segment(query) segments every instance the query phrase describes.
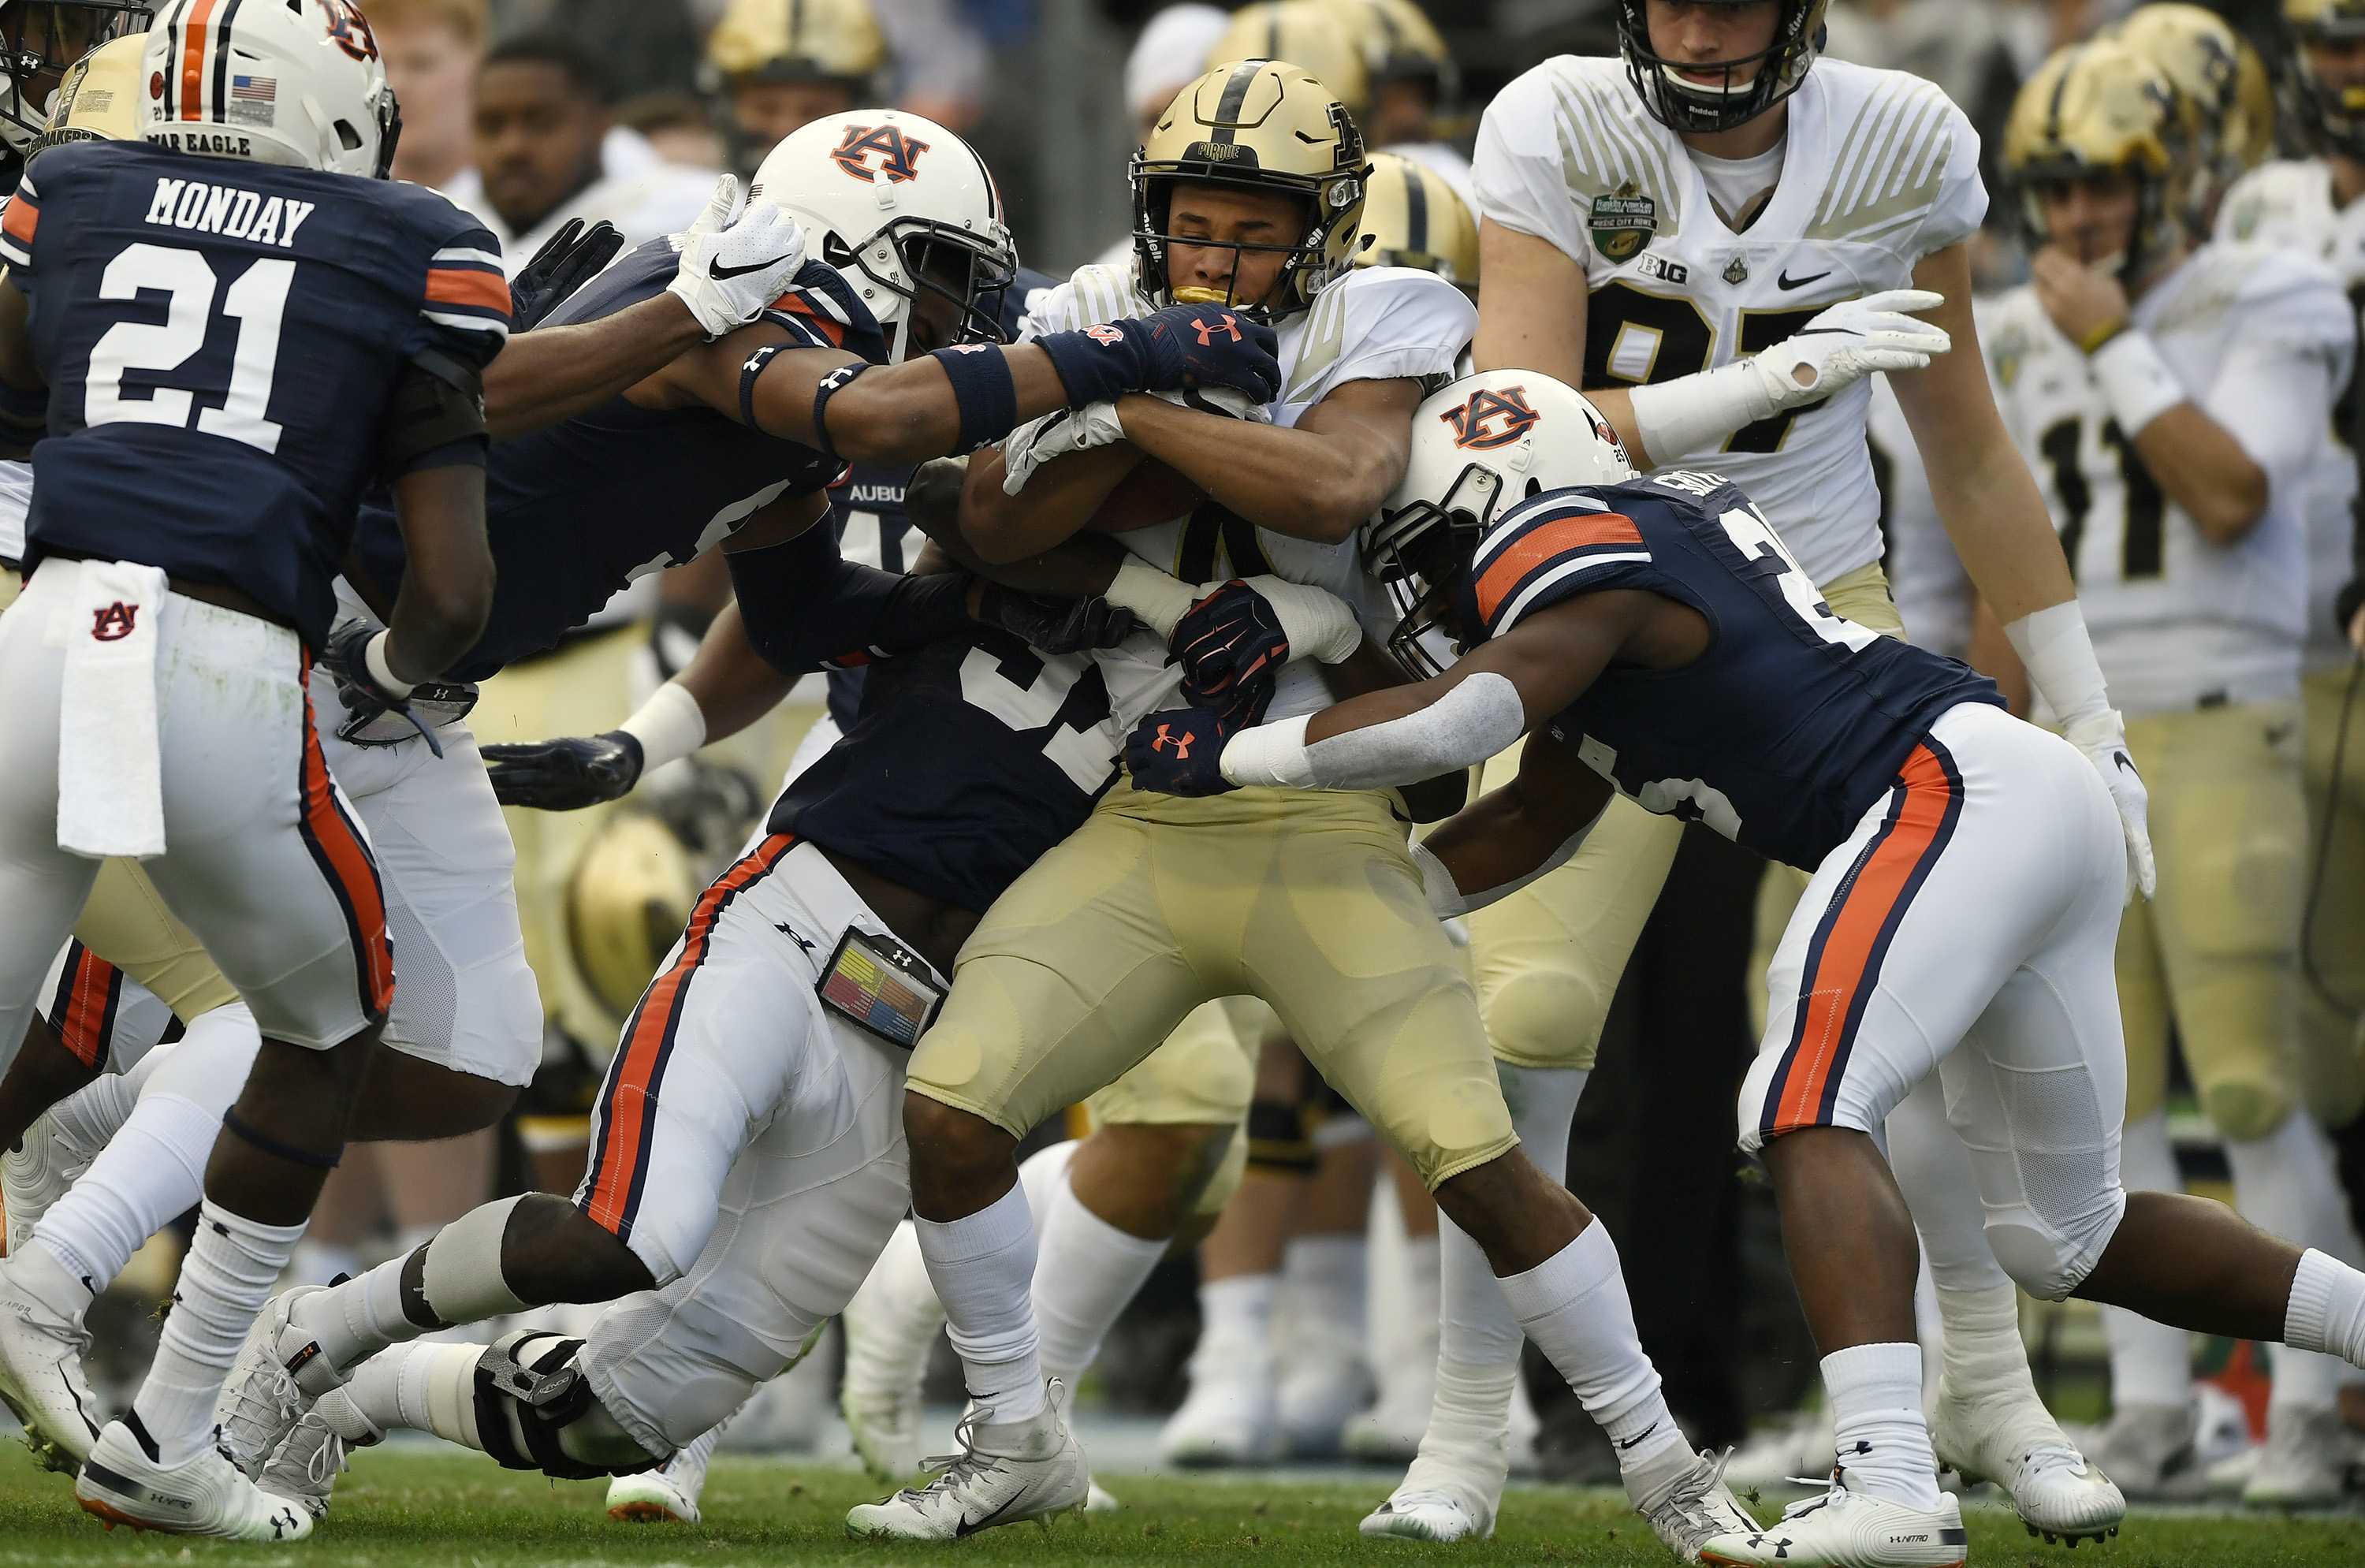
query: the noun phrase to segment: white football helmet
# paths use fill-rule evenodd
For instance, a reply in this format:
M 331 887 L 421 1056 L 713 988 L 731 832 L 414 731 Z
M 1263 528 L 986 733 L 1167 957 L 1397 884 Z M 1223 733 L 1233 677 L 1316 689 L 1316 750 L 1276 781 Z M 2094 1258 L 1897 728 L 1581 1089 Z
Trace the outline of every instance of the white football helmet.
M 373 32 L 353 0 L 251 0 L 226 7 L 212 0 L 162 0 L 147 39 L 148 109 L 144 138 L 153 144 L 273 164 L 377 178 L 387 177 L 399 135 L 400 116 Z
M 923 292 L 951 301 L 959 312 L 946 342 L 1001 341 L 999 319 L 991 301 L 1014 279 L 1016 257 L 995 183 L 982 158 L 952 130 L 907 111 L 865 108 L 811 122 L 778 143 L 756 173 L 748 196 L 772 201 L 804 226 L 810 253 L 845 274 L 890 339 L 890 363 L 902 363 L 912 344 L 913 307 Z
M 1614 484 L 1633 477 L 1636 472 L 1610 421 L 1575 389 L 1539 371 L 1496 370 L 1462 376 L 1425 400 L 1413 415 L 1410 454 L 1405 479 L 1361 532 L 1365 564 L 1384 584 L 1401 617 L 1388 645 L 1417 674 L 1436 674 L 1442 663 L 1423 642 L 1434 630 L 1454 638 L 1452 594 L 1485 533 L 1508 510 L 1537 494 L 1574 487 Z

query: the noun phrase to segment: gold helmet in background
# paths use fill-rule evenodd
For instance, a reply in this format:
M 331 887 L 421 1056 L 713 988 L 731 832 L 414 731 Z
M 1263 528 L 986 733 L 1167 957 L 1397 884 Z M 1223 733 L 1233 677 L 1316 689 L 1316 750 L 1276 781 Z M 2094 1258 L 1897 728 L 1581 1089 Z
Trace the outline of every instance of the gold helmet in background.
M 681 840 L 656 816 L 633 808 L 615 812 L 579 857 L 566 890 L 565 915 L 570 956 L 581 981 L 601 1006 L 620 1020 L 629 1015 L 689 918 L 701 885 Z
M 1392 83 L 1411 82 L 1423 85 L 1434 109 L 1429 136 L 1452 134 L 1446 122 L 1460 103 L 1461 86 L 1458 64 L 1429 15 L 1413 0 L 1322 0 L 1339 17 L 1361 46 L 1373 93 Z
M 1347 106 L 1327 85 L 1296 63 L 1258 58 L 1218 66 L 1182 89 L 1135 153 L 1129 170 L 1134 199 L 1137 266 L 1141 291 L 1161 305 L 1173 301 L 1168 265 L 1169 216 L 1176 185 L 1202 184 L 1280 192 L 1304 203 L 1306 227 L 1295 242 L 1280 245 L 1220 243 L 1237 252 L 1285 251 L 1289 256 L 1272 292 L 1261 301 L 1227 301 L 1257 317 L 1280 319 L 1309 307 L 1317 292 L 1349 265 L 1354 254 L 1370 169 L 1361 134 Z
M 707 61 L 725 80 L 819 81 L 843 84 L 858 97 L 875 97 L 878 78 L 889 62 L 889 49 L 868 0 L 733 0 L 708 42 Z
M 1237 12 L 1230 26 L 1205 56 L 1209 69 L 1252 59 L 1286 62 L 1298 66 L 1321 84 L 1359 119 L 1370 104 L 1371 80 L 1362 47 L 1343 12 L 1322 0 L 1259 0 Z
M 2337 87 L 2318 78 L 2306 52 L 2308 44 L 2350 44 L 2365 41 L 2365 0 L 2282 0 L 2281 14 L 2288 36 L 2281 84 L 2285 110 L 2311 140 L 2329 151 L 2365 159 L 2365 84 Z
M 28 149 L 28 160 L 47 148 L 69 141 L 139 140 L 142 132 L 143 82 L 147 39 L 136 34 L 116 39 L 83 58 L 69 70 L 53 96 L 46 129 Z
M 2197 188 L 2188 196 L 2195 205 L 2197 220 L 2205 225 L 2226 187 L 2271 154 L 2274 143 L 2275 100 L 2264 62 L 2254 49 L 2216 13 L 2180 0 L 2141 6 L 2107 34 L 2153 63 L 2170 82 L 2181 98 L 2187 135 L 2196 150 Z
M 1373 152 L 1361 227 L 1365 242 L 1352 259 L 1355 266 L 1402 266 L 1432 273 L 1473 293 L 1478 283 L 1478 240 L 1474 216 L 1449 181 L 1432 168 L 1394 152 Z
M 2185 113 L 2173 84 L 2158 68 L 2118 39 L 2098 39 L 2060 50 L 2043 62 L 2016 95 L 2004 134 L 2003 160 L 2008 177 L 2021 197 L 2025 225 L 2038 245 L 2049 239 L 2039 196 L 2046 186 L 2111 174 L 2134 181 L 2139 199 L 2135 226 L 2118 270 L 2123 280 L 2137 280 L 2190 233 L 2194 216 L 2179 199 L 2191 185 L 2198 159 L 2187 136 Z

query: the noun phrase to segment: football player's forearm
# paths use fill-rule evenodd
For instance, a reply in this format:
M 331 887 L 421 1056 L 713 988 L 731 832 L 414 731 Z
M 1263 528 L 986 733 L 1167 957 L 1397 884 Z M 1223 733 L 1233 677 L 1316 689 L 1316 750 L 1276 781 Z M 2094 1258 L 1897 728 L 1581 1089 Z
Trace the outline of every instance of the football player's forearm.
M 1347 659 L 1322 667 L 1334 698 L 1344 700 L 1378 690 L 1415 684 L 1414 679 L 1384 647 L 1367 637 Z M 1468 800 L 1470 777 L 1467 767 L 1453 769 L 1398 787 L 1416 823 L 1439 822 L 1460 811 Z
M 1583 394 L 1612 425 L 1638 470 L 1644 473 L 1679 459 L 1684 454 L 1672 454 L 1664 459 L 1649 452 L 1635 420 L 1630 389 L 1621 386 L 1583 388 Z
M 797 677 L 779 669 L 763 658 L 749 642 L 737 603 L 732 602 L 719 611 L 691 661 L 675 679 L 696 700 L 705 719 L 705 739 L 710 743 L 733 735 L 769 713 L 796 684 Z
M 2005 623 L 2075 598 L 2074 583 L 2042 496 L 2025 462 L 1998 425 L 1990 442 L 1933 442 L 1916 431 L 1917 444 L 1925 458 L 1932 493 L 1942 522 L 1976 588 Z
M 684 303 L 668 292 L 593 322 L 542 328 L 512 337 L 488 368 L 484 379 L 488 426 L 495 440 L 510 439 L 562 422 L 585 412 L 650 376 L 706 338 Z
M 406 569 L 388 621 L 387 668 L 399 679 L 414 683 L 434 679 L 459 661 L 481 636 L 493 599 L 494 566 L 486 532 L 483 467 L 457 464 L 407 473 L 395 482 L 396 510 L 404 543 Z
M 2193 403 L 2178 404 L 2147 423 L 2134 438 L 2137 454 L 2165 496 L 2190 515 L 2205 538 L 2218 546 L 2235 543 L 2250 532 L 2264 515 L 2270 490 L 2268 476 L 2231 433 Z
M 987 448 L 971 457 L 959 501 L 957 532 L 981 561 L 1005 563 L 1028 558 L 1082 532 L 1096 511 L 1144 460 L 1140 449 L 1124 442 L 1054 458 L 1037 470 L 1017 497 L 1003 493 L 1003 459 L 999 448 Z
M 931 356 L 875 368 L 857 377 L 825 404 L 827 447 L 849 462 L 883 466 L 914 464 L 962 450 L 963 422 L 959 400 L 946 368 Z M 1002 354 L 1007 361 L 1014 400 L 1012 427 L 1068 405 L 1068 394 L 1048 353 L 1030 344 L 984 350 Z M 757 426 L 786 440 L 813 442 L 815 384 L 801 377 L 766 375 L 757 383 Z M 986 432 L 985 439 L 998 441 L 1006 431 Z
M 1252 523 L 1287 536 L 1334 544 L 1351 537 L 1385 498 L 1394 480 L 1366 462 L 1351 443 L 1314 432 L 1200 412 L 1152 396 L 1136 394 L 1120 399 L 1117 408 L 1129 442 L 1149 456 L 1161 460 L 1218 503 Z

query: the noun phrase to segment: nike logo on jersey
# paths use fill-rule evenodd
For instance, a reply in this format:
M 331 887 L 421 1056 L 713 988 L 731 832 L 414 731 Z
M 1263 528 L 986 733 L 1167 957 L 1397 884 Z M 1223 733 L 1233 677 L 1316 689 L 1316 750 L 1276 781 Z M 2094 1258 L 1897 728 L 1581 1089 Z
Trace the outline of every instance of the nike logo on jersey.
M 1783 291 L 1790 291 L 1814 283 L 1831 275 L 1831 269 L 1797 279 L 1789 278 L 1785 268 L 1777 276 L 1777 288 Z
M 710 275 L 715 281 L 719 282 L 764 271 L 777 265 L 788 257 L 784 255 L 745 266 L 730 267 L 723 266 L 718 258 L 710 263 Z

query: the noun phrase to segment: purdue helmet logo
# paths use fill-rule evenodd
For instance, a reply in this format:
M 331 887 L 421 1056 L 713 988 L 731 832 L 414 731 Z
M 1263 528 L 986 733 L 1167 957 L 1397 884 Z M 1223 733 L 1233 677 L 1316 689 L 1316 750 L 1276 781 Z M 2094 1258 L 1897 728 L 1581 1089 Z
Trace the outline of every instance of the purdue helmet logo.
M 891 183 L 905 183 L 916 177 L 916 162 L 931 144 L 908 137 L 894 125 L 877 126 L 849 125 L 845 127 L 841 142 L 829 155 L 838 167 L 851 177 L 871 184 L 877 174 L 884 174 Z M 869 161 L 874 153 L 880 161 L 875 171 Z
M 1440 417 L 1454 430 L 1456 447 L 1474 450 L 1491 450 L 1510 444 L 1522 437 L 1542 417 L 1530 406 L 1523 386 L 1499 389 L 1479 388 L 1460 407 L 1443 411 Z

